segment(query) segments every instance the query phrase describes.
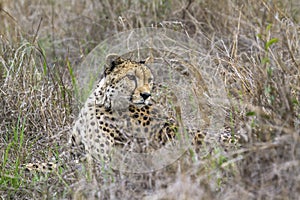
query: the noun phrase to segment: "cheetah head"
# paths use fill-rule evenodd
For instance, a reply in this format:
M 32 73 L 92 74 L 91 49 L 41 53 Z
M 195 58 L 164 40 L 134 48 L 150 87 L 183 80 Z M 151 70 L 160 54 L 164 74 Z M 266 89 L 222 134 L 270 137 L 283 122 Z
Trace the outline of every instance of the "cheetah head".
M 114 55 L 112 55 L 107 57 L 106 68 L 105 66 L 104 76 L 98 85 L 98 87 L 101 87 L 99 93 L 102 94 L 102 103 L 106 109 L 123 109 L 128 108 L 129 104 L 141 104 L 150 105 L 151 93 L 153 86 L 153 75 L 149 68 L 145 64 L 146 61 L 136 62 L 130 60 L 126 60 Z

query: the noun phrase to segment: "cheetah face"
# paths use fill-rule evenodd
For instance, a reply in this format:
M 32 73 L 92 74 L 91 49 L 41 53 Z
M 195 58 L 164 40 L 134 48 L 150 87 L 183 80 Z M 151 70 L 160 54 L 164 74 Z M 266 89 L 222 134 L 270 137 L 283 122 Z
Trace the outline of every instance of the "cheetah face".
M 103 89 L 105 94 L 104 101 L 105 108 L 110 109 L 121 109 L 128 108 L 129 104 L 141 104 L 150 105 L 151 96 L 151 92 L 153 87 L 153 75 L 149 68 L 142 62 L 136 62 L 128 60 L 123 59 L 118 57 L 118 58 L 113 60 L 108 66 L 105 71 L 105 84 Z
M 137 104 L 146 104 L 146 105 L 150 104 L 151 93 L 153 85 L 153 76 L 149 68 L 144 65 L 143 65 L 129 71 L 128 72 L 126 76 L 128 80 L 128 81 L 125 82 L 131 85 L 134 85 L 134 89 L 131 98 L 132 103 Z

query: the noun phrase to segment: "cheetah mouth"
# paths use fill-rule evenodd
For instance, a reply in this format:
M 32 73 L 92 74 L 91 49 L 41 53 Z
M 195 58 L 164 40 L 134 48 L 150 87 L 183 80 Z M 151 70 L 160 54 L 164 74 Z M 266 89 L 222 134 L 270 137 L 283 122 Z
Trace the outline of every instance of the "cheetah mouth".
M 151 99 L 148 99 L 144 101 L 145 106 L 146 105 L 150 105 L 148 106 L 152 105 Z
M 153 104 L 151 101 L 151 99 L 147 99 L 147 100 L 142 99 L 138 101 L 133 101 L 134 104 L 141 105 L 149 105 L 149 106 Z

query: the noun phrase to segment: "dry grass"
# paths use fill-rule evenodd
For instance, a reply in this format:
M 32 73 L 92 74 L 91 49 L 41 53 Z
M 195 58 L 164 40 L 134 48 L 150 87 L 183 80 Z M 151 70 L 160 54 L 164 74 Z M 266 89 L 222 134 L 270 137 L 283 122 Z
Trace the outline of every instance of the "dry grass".
M 0 86 L 0 150 L 0 196 L 4 199 L 32 199 L 109 198 L 184 199 L 297 199 L 300 195 L 300 130 L 300 24 L 300 5 L 297 0 L 259 1 L 248 0 L 242 1 L 201 1 L 197 0 L 177 1 L 166 0 L 144 1 L 29 1 L 9 1 L 1 0 L 0 5 Z M 184 31 L 203 45 L 224 78 L 224 82 L 232 107 L 228 123 L 243 136 L 242 148 L 229 153 L 225 161 L 218 157 L 212 157 L 205 160 L 192 160 L 190 153 L 168 168 L 143 177 L 113 172 L 107 172 L 96 180 L 90 178 L 90 174 L 83 169 L 79 170 L 69 156 L 70 150 L 67 145 L 68 134 L 78 110 L 77 102 L 74 96 L 74 79 L 79 77 L 72 73 L 89 52 L 100 42 L 114 33 L 128 29 L 149 26 L 163 26 Z M 58 171 L 47 174 L 27 174 L 20 168 L 21 164 L 48 160 L 59 162 L 61 167 Z

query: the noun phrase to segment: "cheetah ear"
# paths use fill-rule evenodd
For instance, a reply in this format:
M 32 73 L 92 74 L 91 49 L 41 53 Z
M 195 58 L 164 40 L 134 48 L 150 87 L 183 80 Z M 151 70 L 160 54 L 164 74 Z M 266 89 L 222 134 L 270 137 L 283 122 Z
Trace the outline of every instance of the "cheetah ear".
M 120 58 L 120 56 L 116 54 L 110 54 L 106 56 L 106 65 L 109 66 L 111 65 L 111 63 L 119 58 Z
M 124 58 L 123 60 L 119 55 L 115 54 L 109 54 L 108 56 L 107 54 L 106 60 L 106 64 L 104 74 L 105 76 L 109 74 L 113 71 L 116 66 L 124 62 Z
M 154 61 L 154 60 L 153 56 L 151 56 L 147 57 L 145 60 L 138 62 L 142 64 L 147 64 L 155 62 Z

